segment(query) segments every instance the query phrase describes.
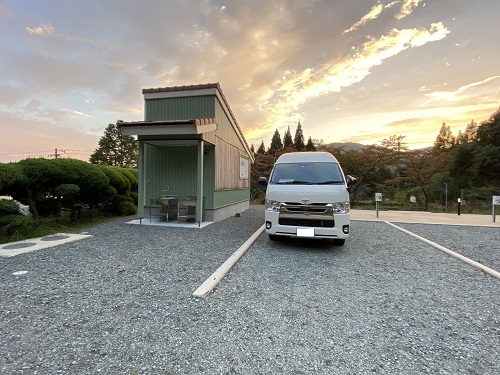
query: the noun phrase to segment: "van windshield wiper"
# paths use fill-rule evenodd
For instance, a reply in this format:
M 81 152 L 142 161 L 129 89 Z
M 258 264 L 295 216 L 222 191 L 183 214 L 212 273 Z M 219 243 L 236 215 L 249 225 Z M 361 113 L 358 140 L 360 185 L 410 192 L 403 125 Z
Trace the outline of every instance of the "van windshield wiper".
M 286 181 L 278 181 L 277 184 L 310 184 L 312 183 L 307 181 L 293 180 L 288 180 Z
M 337 181 L 332 180 L 328 181 L 325 181 L 316 183 L 319 185 L 326 184 L 341 184 L 344 182 L 342 181 Z

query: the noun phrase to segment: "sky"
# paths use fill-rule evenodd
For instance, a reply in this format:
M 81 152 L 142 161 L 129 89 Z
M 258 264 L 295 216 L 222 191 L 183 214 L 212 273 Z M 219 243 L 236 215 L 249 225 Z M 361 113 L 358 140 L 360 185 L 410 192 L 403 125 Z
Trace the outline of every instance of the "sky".
M 393 135 L 404 135 L 410 149 L 432 145 L 444 121 L 455 136 L 473 120 L 480 124 L 500 107 L 500 51 L 498 47 L 500 0 L 490 0 L 142 0 L 0 0 L 0 162 L 16 161 L 29 157 L 54 157 L 57 148 L 58 155 L 86 160 L 96 148 L 106 126 L 119 120 L 132 121 L 144 120 L 142 89 L 218 82 L 248 143 L 258 147 L 263 140 L 267 147 L 276 128 L 282 137 L 289 125 L 293 137 L 299 120 L 306 138 L 321 139 L 324 143 L 341 142 L 377 144 Z

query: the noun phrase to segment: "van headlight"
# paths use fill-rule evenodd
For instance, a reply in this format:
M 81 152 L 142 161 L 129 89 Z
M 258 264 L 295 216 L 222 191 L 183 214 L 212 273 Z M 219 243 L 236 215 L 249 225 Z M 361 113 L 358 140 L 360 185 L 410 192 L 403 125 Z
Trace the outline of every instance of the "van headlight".
M 267 200 L 266 198 L 265 205 L 265 210 L 268 211 L 279 212 L 280 208 L 281 202 L 273 200 Z
M 334 202 L 332 205 L 333 213 L 336 214 L 342 214 L 349 213 L 350 209 L 350 203 L 348 202 Z

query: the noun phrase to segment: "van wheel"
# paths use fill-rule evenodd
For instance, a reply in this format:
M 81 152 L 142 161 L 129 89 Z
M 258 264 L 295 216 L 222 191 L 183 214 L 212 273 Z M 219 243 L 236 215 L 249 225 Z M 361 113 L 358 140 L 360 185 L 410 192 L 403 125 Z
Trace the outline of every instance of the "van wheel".
M 343 246 L 345 243 L 345 239 L 333 239 L 332 241 L 333 245 L 338 246 Z
M 273 241 L 277 241 L 279 240 L 279 236 L 271 234 L 269 234 L 269 239 Z

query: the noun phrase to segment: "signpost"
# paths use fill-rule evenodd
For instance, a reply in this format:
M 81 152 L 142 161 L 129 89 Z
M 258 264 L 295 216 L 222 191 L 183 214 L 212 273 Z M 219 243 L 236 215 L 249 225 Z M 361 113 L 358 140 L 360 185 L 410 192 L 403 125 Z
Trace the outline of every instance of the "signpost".
M 383 201 L 382 200 L 382 193 L 375 193 L 376 209 L 376 215 L 377 219 L 379 215 L 379 202 Z
M 494 223 L 496 220 L 496 216 L 495 207 L 498 205 L 500 205 L 500 196 L 493 196 L 492 201 L 492 219 Z

